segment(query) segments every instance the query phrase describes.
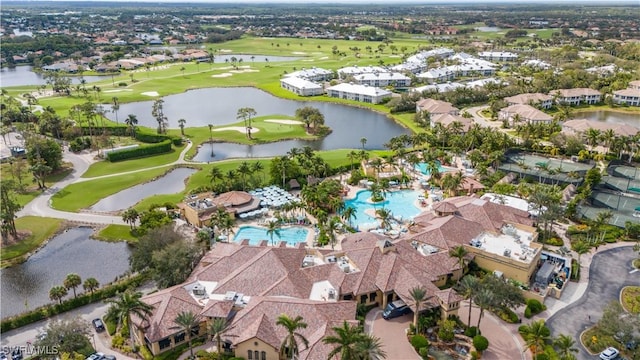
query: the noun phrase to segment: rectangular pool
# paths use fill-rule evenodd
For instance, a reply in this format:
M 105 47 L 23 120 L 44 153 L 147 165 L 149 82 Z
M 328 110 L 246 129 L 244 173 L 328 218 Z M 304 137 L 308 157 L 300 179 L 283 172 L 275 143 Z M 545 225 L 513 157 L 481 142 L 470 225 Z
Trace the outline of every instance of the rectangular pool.
M 235 234 L 234 241 L 239 242 L 245 239 L 248 239 L 250 245 L 257 245 L 262 241 L 266 239 L 271 246 L 271 237 L 267 232 L 268 228 L 253 226 L 241 226 Z M 306 241 L 309 231 L 307 228 L 293 226 L 279 229 L 280 235 L 273 234 L 273 241 L 275 245 L 282 241 L 286 242 L 288 246 L 295 246 L 299 243 Z

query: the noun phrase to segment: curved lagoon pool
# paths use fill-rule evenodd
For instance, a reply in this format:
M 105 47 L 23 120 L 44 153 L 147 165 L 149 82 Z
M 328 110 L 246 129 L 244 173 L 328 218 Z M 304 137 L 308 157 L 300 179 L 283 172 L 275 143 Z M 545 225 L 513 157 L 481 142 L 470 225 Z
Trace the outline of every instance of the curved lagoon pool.
M 303 227 L 293 226 L 293 227 L 280 228 L 280 235 L 273 234 L 273 241 L 276 245 L 282 241 L 286 242 L 288 246 L 294 246 L 301 242 L 305 242 L 309 233 L 308 229 Z M 245 239 L 248 239 L 250 245 L 258 245 L 261 241 L 266 240 L 271 244 L 271 236 L 267 232 L 267 228 L 252 226 L 242 226 L 235 234 L 234 241 L 239 242 Z
M 411 190 L 402 190 L 389 192 L 385 195 L 386 199 L 382 202 L 374 203 L 370 203 L 371 191 L 367 190 L 362 190 L 357 193 L 355 198 L 345 200 L 345 207 L 352 207 L 356 209 L 356 219 L 352 219 L 351 223 L 359 228 L 374 228 L 379 226 L 379 221 L 371 215 L 378 209 L 384 208 L 390 211 L 393 217 L 399 220 L 404 220 L 411 219 L 422 212 L 415 204 L 422 192 Z

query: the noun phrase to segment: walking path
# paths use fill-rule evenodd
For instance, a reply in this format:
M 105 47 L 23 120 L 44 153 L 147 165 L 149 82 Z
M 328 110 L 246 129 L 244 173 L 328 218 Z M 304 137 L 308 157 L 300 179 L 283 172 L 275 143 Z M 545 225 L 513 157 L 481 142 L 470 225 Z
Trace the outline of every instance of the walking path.
M 189 163 L 184 158 L 186 154 L 192 147 L 192 143 L 188 142 L 186 147 L 182 151 L 178 159 L 172 163 L 141 169 L 114 174 L 109 174 L 91 178 L 80 178 L 94 161 L 95 152 L 91 153 L 76 154 L 71 152 L 64 152 L 64 160 L 72 163 L 73 169 L 69 175 L 59 182 L 47 189 L 41 194 L 30 202 L 18 213 L 18 217 L 29 216 L 38 216 L 64 219 L 77 222 L 99 224 L 112 224 L 127 225 L 120 216 L 113 216 L 89 213 L 80 213 L 68 212 L 57 210 L 51 208 L 51 199 L 53 195 L 67 186 L 74 183 L 106 178 L 145 171 L 153 169 L 162 168 Z

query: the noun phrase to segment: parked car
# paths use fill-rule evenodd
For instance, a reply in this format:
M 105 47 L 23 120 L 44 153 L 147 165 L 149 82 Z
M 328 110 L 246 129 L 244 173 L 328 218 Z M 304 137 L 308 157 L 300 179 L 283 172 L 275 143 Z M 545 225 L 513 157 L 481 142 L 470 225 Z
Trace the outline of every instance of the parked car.
M 599 356 L 601 360 L 611 360 L 616 358 L 619 354 L 619 350 L 613 347 L 608 347 L 608 348 L 601 352 Z
M 103 353 L 97 352 L 93 354 L 86 358 L 86 360 L 103 360 L 105 355 Z
M 105 355 L 103 359 L 104 360 L 116 360 L 116 357 L 113 355 Z
M 6 352 L 2 351 L 0 351 L 0 360 L 8 360 L 8 358 Z
M 104 324 L 100 318 L 97 318 L 91 321 L 96 331 L 97 332 L 101 332 L 105 330 L 105 328 Z
M 634 340 L 632 340 L 628 342 L 627 341 L 626 346 L 627 350 L 633 350 L 637 349 L 638 345 L 638 343 Z
M 12 360 L 22 360 L 23 358 L 23 354 L 21 349 L 20 348 L 16 348 L 11 352 L 11 356 Z
M 411 310 L 409 306 L 401 300 L 396 300 L 395 302 L 389 303 L 383 312 L 382 315 L 385 320 L 387 320 L 407 314 L 411 312 Z

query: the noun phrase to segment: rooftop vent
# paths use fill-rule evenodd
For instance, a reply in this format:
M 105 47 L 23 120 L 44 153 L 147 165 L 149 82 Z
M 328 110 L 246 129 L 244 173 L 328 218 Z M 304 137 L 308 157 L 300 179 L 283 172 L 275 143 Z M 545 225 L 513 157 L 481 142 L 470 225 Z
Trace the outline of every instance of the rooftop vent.
M 193 286 L 192 291 L 193 295 L 198 296 L 205 296 L 206 294 L 205 289 L 202 285 L 198 284 L 197 284 Z

